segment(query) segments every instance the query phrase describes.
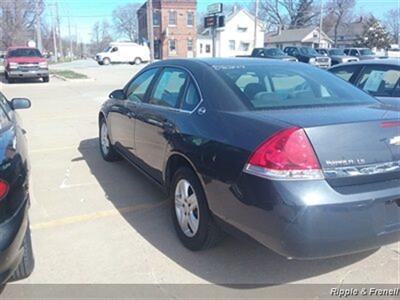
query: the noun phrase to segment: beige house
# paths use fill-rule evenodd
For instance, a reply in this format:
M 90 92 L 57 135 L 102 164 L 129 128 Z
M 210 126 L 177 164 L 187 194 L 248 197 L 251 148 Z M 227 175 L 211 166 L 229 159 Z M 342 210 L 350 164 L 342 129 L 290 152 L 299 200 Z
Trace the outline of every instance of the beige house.
M 333 44 L 333 40 L 327 36 L 328 35 L 323 32 L 320 33 L 319 27 L 305 27 L 307 28 L 293 29 L 283 30 L 278 33 L 269 33 L 265 35 L 265 39 L 264 44 L 265 47 L 274 47 L 278 48 L 283 49 L 288 46 L 304 46 L 316 48 L 331 48 Z

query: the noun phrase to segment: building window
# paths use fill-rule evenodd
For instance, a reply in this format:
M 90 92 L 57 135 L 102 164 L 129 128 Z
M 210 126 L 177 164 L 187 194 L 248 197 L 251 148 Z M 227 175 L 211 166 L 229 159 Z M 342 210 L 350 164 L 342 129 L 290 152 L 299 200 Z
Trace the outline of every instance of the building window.
M 199 46 L 200 48 L 200 53 L 203 53 L 203 45 L 201 42 Z
M 169 11 L 169 17 L 168 21 L 169 20 L 168 24 L 171 26 L 176 26 L 177 24 L 177 12 L 175 11 Z
M 192 52 L 193 50 L 193 41 L 192 39 L 188 39 L 187 42 L 187 50 L 188 52 Z
M 239 48 L 240 51 L 248 51 L 250 46 L 250 45 L 249 43 L 241 42 Z
M 157 10 L 153 12 L 153 24 L 154 26 L 159 27 L 161 22 L 161 15 L 160 11 Z
M 247 32 L 248 28 L 246 27 L 238 26 L 237 30 L 240 32 Z
M 205 52 L 207 53 L 211 53 L 211 46 L 208 44 L 207 43 Z
M 194 26 L 194 13 L 192 12 L 187 12 L 187 26 Z
M 229 40 L 229 50 L 234 51 L 236 50 L 236 44 L 235 40 Z
M 169 50 L 169 54 L 174 55 L 176 55 L 176 40 L 172 39 L 173 40 L 169 40 L 168 43 Z

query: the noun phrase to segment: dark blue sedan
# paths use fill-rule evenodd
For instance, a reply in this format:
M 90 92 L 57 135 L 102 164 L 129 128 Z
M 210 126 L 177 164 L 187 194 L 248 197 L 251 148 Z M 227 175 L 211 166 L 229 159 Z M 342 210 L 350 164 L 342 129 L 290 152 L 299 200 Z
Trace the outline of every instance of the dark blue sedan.
M 367 94 L 332 74 L 307 65 L 262 59 L 211 59 L 207 60 L 168 60 L 149 65 L 137 74 L 123 89 L 112 92 L 98 115 L 100 150 L 105 160 L 113 161 L 124 157 L 171 196 L 171 212 L 178 237 L 186 247 L 193 251 L 214 246 L 225 232 L 240 233 L 251 237 L 286 257 L 305 259 L 337 256 L 376 248 L 399 240 L 400 232 L 400 111 L 379 102 Z

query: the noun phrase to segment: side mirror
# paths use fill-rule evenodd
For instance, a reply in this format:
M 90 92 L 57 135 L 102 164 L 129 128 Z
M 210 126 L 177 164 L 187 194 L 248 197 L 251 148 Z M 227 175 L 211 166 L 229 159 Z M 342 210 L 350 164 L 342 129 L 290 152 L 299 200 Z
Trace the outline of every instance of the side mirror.
M 15 98 L 11 100 L 11 105 L 12 109 L 16 110 L 21 109 L 27 109 L 31 107 L 31 101 L 29 99 L 23 98 Z
M 117 90 L 116 90 L 112 92 L 109 96 L 110 99 L 121 100 L 125 100 L 126 98 L 125 92 L 121 89 Z

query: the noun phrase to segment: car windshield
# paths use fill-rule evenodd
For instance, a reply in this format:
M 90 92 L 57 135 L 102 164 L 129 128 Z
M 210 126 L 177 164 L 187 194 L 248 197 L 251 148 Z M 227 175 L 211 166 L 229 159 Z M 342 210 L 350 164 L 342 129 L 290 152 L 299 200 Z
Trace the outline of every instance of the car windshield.
M 372 50 L 368 49 L 361 49 L 360 51 L 361 55 L 375 55 L 373 51 L 372 53 Z
M 109 46 L 102 51 L 106 53 L 108 52 L 114 47 Z
M 265 67 L 265 65 L 247 65 L 226 67 L 214 66 L 214 68 L 227 83 L 236 93 L 245 105 L 251 110 L 259 110 L 285 108 L 324 106 L 347 105 L 371 104 L 378 103 L 375 99 L 350 84 L 346 83 L 342 80 L 334 75 L 316 68 L 306 68 L 302 66 L 278 65 Z
M 272 48 L 270 49 L 266 49 L 265 51 L 267 55 L 272 56 L 286 56 L 286 54 L 281 50 L 277 48 Z
M 43 57 L 38 49 L 20 48 L 21 49 L 17 49 L 9 51 L 8 56 L 9 57 Z
M 313 55 L 317 56 L 318 54 L 318 53 L 314 48 L 306 47 L 301 47 L 300 49 L 300 53 L 304 55 Z
M 335 55 L 340 56 L 344 55 L 342 56 L 346 55 L 344 51 L 341 49 L 333 49 L 329 50 L 329 55 Z

